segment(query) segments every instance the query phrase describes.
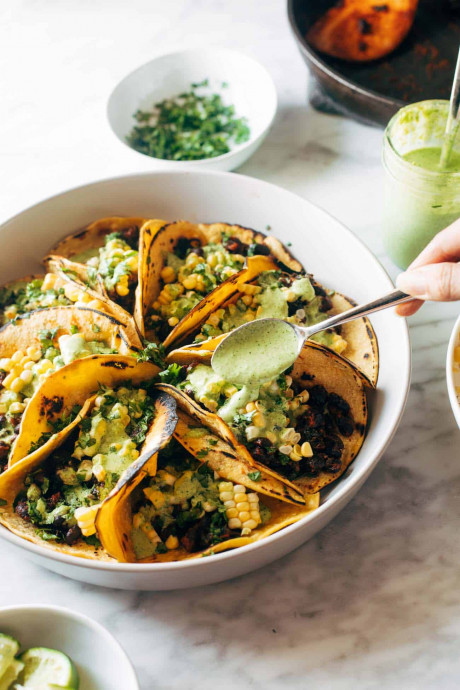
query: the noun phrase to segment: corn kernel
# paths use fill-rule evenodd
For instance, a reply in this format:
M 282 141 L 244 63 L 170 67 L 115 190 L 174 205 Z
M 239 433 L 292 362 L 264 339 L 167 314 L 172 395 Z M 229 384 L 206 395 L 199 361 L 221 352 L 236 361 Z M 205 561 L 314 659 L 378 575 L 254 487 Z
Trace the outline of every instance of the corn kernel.
M 288 455 L 292 452 L 293 448 L 292 445 L 286 444 L 284 444 L 279 447 L 279 452 L 281 452 L 283 454 Z
M 305 389 L 298 394 L 298 398 L 302 403 L 306 403 L 309 399 L 309 394 L 308 390 Z
M 12 355 L 11 360 L 14 363 L 18 363 L 24 358 L 25 354 L 26 353 L 22 350 L 18 350 Z
M 244 295 L 242 298 L 242 302 L 247 306 L 251 305 L 253 301 L 253 300 L 252 296 L 248 295 Z
M 303 457 L 312 457 L 313 455 L 313 451 L 310 443 L 308 442 L 304 442 L 301 446 L 301 453 Z
M 30 359 L 34 361 L 38 361 L 41 357 L 42 355 L 42 351 L 40 347 L 36 346 L 31 346 L 27 348 L 27 355 Z
M 169 266 L 165 266 L 161 271 L 160 275 L 164 283 L 170 283 L 174 282 L 176 278 L 176 274 L 173 268 Z
M 165 543 L 166 547 L 168 550 L 172 550 L 178 548 L 179 544 L 179 541 L 177 537 L 173 535 L 171 535 L 166 539 Z
M 58 277 L 56 274 L 48 273 L 47 272 L 44 279 L 42 284 L 41 289 L 44 293 L 46 291 L 54 288 Z
M 143 521 L 143 519 L 140 513 L 136 513 L 133 517 L 133 527 L 136 529 L 140 528 Z
M 235 508 L 228 508 L 226 511 L 226 515 L 228 519 L 234 518 L 238 517 L 238 510 Z
M 22 413 L 25 409 L 26 405 L 24 403 L 18 402 L 14 402 L 9 406 L 9 411 L 13 414 L 18 414 Z
M 242 525 L 241 521 L 237 518 L 232 518 L 228 521 L 228 525 L 230 529 L 237 529 L 242 527 Z
M 0 359 L 0 369 L 4 371 L 9 372 L 11 369 L 13 365 L 10 358 L 4 358 Z
M 99 508 L 99 504 L 93 506 L 87 507 L 80 507 L 75 510 L 74 515 L 77 520 L 77 523 L 81 530 L 84 536 L 90 536 L 96 533 L 95 522 L 96 516 Z
M 233 499 L 233 491 L 229 490 L 231 491 L 221 491 L 220 494 L 220 498 L 223 502 L 230 501 Z
M 259 412 L 257 412 L 253 415 L 252 420 L 252 422 L 255 426 L 259 428 L 263 428 L 265 425 L 265 418 L 263 414 Z
M 192 290 L 196 288 L 197 282 L 197 278 L 196 274 L 191 274 L 191 275 L 183 279 L 182 283 L 187 290 Z
M 120 284 L 117 284 L 116 289 L 117 294 L 121 297 L 123 297 L 129 294 L 129 289 L 127 285 L 122 284 L 118 283 Z
M 245 520 L 242 525 L 244 529 L 252 530 L 256 528 L 258 523 L 255 519 L 251 518 L 248 518 L 250 519 Z M 243 519 L 242 516 L 241 519 Z
M 179 319 L 176 317 L 170 317 L 168 320 L 168 322 L 169 326 L 174 327 L 179 323 Z
M 30 383 L 32 381 L 33 377 L 33 372 L 29 369 L 24 369 L 24 371 L 19 375 L 22 380 L 26 385 Z
M 10 386 L 10 390 L 11 390 L 15 393 L 19 393 L 25 385 L 24 380 L 23 382 L 21 378 L 16 378 L 12 383 Z
M 67 299 L 71 301 L 76 302 L 79 298 L 80 290 L 73 285 L 69 283 L 67 283 L 64 287 L 64 293 Z
M 252 412 L 256 410 L 256 406 L 255 402 L 248 402 L 246 406 L 246 412 Z
M 246 522 L 245 521 L 250 519 L 250 515 L 249 511 L 244 510 L 239 513 L 239 518 L 242 523 Z

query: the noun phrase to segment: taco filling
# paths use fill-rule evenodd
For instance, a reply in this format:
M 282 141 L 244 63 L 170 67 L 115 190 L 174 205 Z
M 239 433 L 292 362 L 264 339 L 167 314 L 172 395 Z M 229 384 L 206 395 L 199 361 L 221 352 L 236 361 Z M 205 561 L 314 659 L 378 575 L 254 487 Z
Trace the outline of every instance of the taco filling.
M 26 476 L 23 489 L 16 498 L 14 504 L 16 514 L 36 527 L 41 538 L 47 540 L 65 541 L 70 546 L 82 537 L 94 540 L 95 531 L 94 520 L 100 504 L 108 495 L 124 472 L 139 456 L 139 452 L 154 414 L 154 402 L 145 389 L 125 386 L 117 389 L 104 388 L 99 391 L 91 411 L 81 422 L 65 442 L 50 455 L 40 468 Z
M 240 286 L 241 293 L 236 300 L 212 313 L 202 327 L 194 342 L 199 343 L 210 337 L 214 337 L 228 332 L 250 321 L 262 318 L 276 318 L 300 325 L 312 325 L 326 319 L 333 305 L 326 291 L 320 286 L 311 281 L 306 275 L 284 273 L 280 271 L 272 270 L 262 272 L 253 283 L 244 284 Z M 325 331 L 313 336 L 314 340 L 333 349 L 340 354 L 346 349 L 347 343 L 338 332 Z
M 172 250 L 166 253 L 164 267 L 161 272 L 162 288 L 147 315 L 146 322 L 147 330 L 154 331 L 157 337 L 162 341 L 181 319 L 218 285 L 242 269 L 246 256 L 270 253 L 268 247 L 259 243 L 246 244 L 236 237 L 223 233 L 221 242 L 204 244 L 199 237 L 193 238 L 180 237 Z
M 84 288 L 80 288 L 75 284 L 66 281 L 56 274 L 48 273 L 44 276 L 17 282 L 0 289 L 0 325 L 4 324 L 23 314 L 37 310 L 53 307 L 73 305 L 87 307 L 104 311 L 104 303 L 90 295 Z
M 77 332 L 57 337 L 59 327 L 53 330 L 44 330 L 39 332 L 39 344 L 30 346 L 25 350 L 18 349 L 11 357 L 4 357 L 0 359 L 0 471 L 4 470 L 7 463 L 12 444 L 18 435 L 22 416 L 30 399 L 41 384 L 53 372 L 74 360 L 94 354 L 112 354 L 117 352 L 104 341 L 92 340 L 86 340 L 84 336 Z
M 253 458 L 292 481 L 305 476 L 313 477 L 325 472 L 334 473 L 340 470 L 344 444 L 341 437 L 351 437 L 356 427 L 347 401 L 334 393 L 330 393 L 321 385 L 313 386 L 307 390 L 288 374 L 282 374 L 277 379 L 259 386 L 237 386 L 222 379 L 206 364 L 186 367 L 187 371 L 177 365 L 170 365 L 169 369 L 175 371 L 178 378 L 185 376 L 178 386 L 210 411 L 215 413 L 227 423 L 239 441 L 248 448 Z
M 143 481 L 137 489 L 133 505 L 132 540 L 135 556 L 139 560 L 182 547 L 187 553 L 196 553 L 232 538 L 249 535 L 260 525 L 270 521 L 270 510 L 260 503 L 258 494 L 247 490 L 244 486 L 223 480 L 205 464 L 194 458 L 176 441 L 172 440 L 159 454 L 157 474 Z
M 90 287 L 97 287 L 98 279 L 101 280 L 109 298 L 122 306 L 129 312 L 133 312 L 134 292 L 138 279 L 139 251 L 138 253 L 139 229 L 136 225 L 123 231 L 111 233 L 105 236 L 103 246 L 98 248 L 90 249 L 81 254 L 72 255 L 72 261 L 86 264 Z

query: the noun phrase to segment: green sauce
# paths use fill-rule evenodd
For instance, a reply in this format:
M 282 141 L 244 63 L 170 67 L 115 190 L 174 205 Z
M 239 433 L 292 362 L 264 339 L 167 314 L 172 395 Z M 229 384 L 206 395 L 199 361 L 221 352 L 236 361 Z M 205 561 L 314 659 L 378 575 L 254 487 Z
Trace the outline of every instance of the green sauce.
M 451 141 L 452 147 L 447 166 L 441 166 L 441 156 L 449 105 L 448 101 L 435 100 L 412 104 L 401 109 L 390 122 L 385 133 L 383 159 L 385 169 L 384 236 L 385 248 L 391 259 L 401 268 L 405 269 L 441 229 L 445 228 L 460 216 L 460 136 Z
M 251 325 L 235 332 L 225 339 L 213 356 L 212 367 L 217 374 L 226 380 L 236 384 L 242 384 L 246 386 L 254 385 L 272 380 L 293 364 L 298 354 L 298 341 L 297 334 L 289 324 L 278 320 L 268 321 L 253 321 Z
M 404 160 L 426 170 L 435 172 L 441 170 L 440 164 L 442 147 L 428 147 L 414 150 L 403 156 Z M 443 170 L 447 172 L 460 172 L 460 152 L 456 151 L 452 151 L 447 166 Z

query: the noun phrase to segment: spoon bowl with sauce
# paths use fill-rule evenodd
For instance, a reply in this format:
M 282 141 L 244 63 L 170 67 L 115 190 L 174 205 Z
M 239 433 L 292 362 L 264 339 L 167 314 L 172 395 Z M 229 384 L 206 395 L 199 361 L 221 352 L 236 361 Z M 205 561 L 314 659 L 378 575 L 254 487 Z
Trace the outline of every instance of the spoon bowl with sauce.
M 268 318 L 256 320 L 243 325 L 233 331 L 218 345 L 211 359 L 211 365 L 215 372 L 227 381 L 245 386 L 261 384 L 277 377 L 294 363 L 307 340 L 317 333 L 413 299 L 412 297 L 398 290 L 394 290 L 390 293 L 364 305 L 360 305 L 308 327 L 299 326 L 280 319 Z

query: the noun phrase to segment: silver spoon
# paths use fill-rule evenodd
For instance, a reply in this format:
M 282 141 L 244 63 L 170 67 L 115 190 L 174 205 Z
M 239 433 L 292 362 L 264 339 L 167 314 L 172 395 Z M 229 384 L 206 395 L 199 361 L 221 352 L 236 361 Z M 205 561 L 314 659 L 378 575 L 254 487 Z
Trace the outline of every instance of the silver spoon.
M 444 169 L 447 167 L 460 123 L 460 48 L 456 66 L 449 105 L 449 110 L 440 161 L 440 168 Z
M 247 385 L 261 383 L 275 378 L 293 364 L 300 353 L 305 342 L 318 332 L 338 326 L 348 322 L 413 299 L 413 297 L 395 289 L 390 293 L 366 304 L 353 307 L 346 311 L 311 326 L 298 326 L 280 319 L 268 318 L 255 320 L 235 329 L 218 345 L 211 359 L 212 369 L 224 379 L 233 383 Z

